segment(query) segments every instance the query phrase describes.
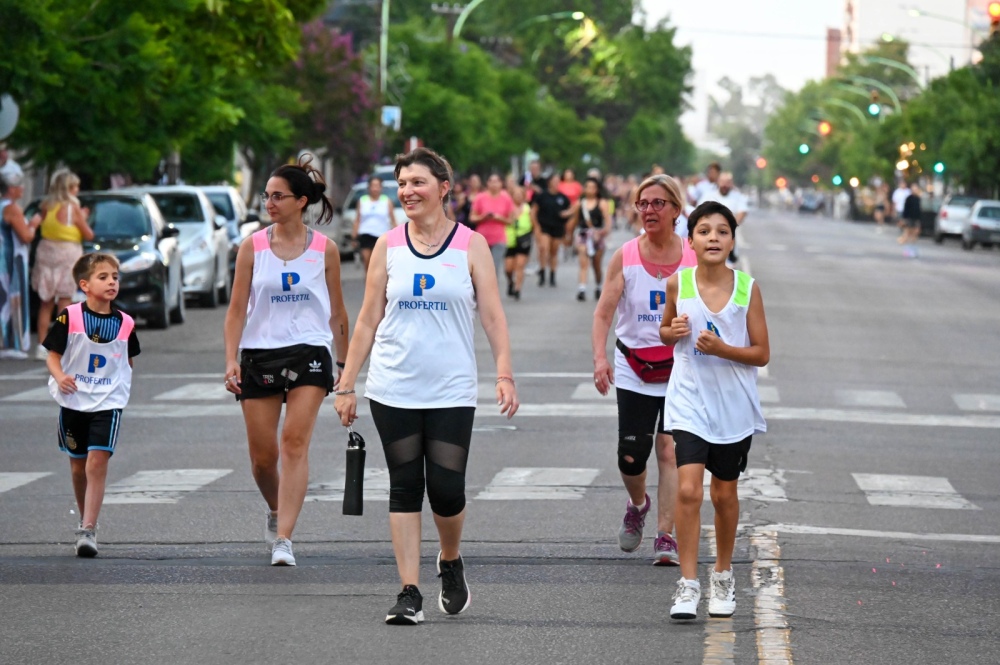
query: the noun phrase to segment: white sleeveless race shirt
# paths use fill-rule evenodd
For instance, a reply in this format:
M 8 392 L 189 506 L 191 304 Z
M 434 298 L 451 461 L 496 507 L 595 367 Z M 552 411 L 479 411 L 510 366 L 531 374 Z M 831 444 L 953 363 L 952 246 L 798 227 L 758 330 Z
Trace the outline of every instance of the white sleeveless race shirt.
M 753 279 L 746 273 L 734 270 L 734 291 L 728 303 L 717 313 L 711 312 L 699 296 L 694 269 L 679 271 L 677 313 L 688 316 L 691 334 L 678 340 L 674 348 L 674 366 L 667 390 L 664 417 L 666 429 L 690 432 L 711 443 L 736 443 L 754 434 L 766 432 L 766 425 L 761 408 L 756 381 L 758 368 L 700 353 L 694 345 L 701 330 L 713 330 L 728 346 L 747 347 L 750 343 L 746 319 L 752 292 Z
M 389 210 L 391 203 L 389 197 L 383 194 L 377 200 L 373 200 L 369 195 L 365 194 L 359 200 L 358 208 L 359 224 L 358 234 L 379 237 L 390 230 Z
M 662 345 L 659 334 L 666 298 L 666 282 L 670 274 L 664 273 L 659 280 L 655 275 L 649 274 L 642 264 L 638 237 L 622 245 L 623 274 L 625 287 L 617 308 L 616 337 L 630 349 Z M 620 350 L 615 348 L 615 368 L 614 375 L 616 387 L 651 396 L 663 396 L 666 391 L 667 383 L 645 383 L 635 373 Z M 696 265 L 697 258 L 688 243 L 682 241 L 683 249 L 680 267 Z
M 263 229 L 253 234 L 254 260 L 247 318 L 240 342 L 240 349 L 274 349 L 300 344 L 329 348 L 332 342 L 330 298 L 325 275 L 325 256 L 327 237 L 316 231 L 307 249 L 296 259 L 285 262 L 271 251 L 267 230 Z
M 468 256 L 469 243 L 474 232 L 458 223 L 441 250 L 433 256 L 418 255 L 414 250 L 407 235 L 408 223 L 396 227 L 387 234 L 387 301 L 384 317 L 377 328 L 370 361 L 365 396 L 386 405 L 401 408 L 445 408 L 477 405 L 477 369 L 474 348 L 474 326 L 477 309 Z
M 132 372 L 128 355 L 128 339 L 134 327 L 134 319 L 121 311 L 122 320 L 118 335 L 113 341 L 105 343 L 93 342 L 86 334 L 81 302 L 68 306 L 68 329 L 66 349 L 61 360 L 62 370 L 74 378 L 78 390 L 71 394 L 62 393 L 54 376 L 49 379 L 49 392 L 60 406 L 82 412 L 94 412 L 124 408 L 129 401 Z

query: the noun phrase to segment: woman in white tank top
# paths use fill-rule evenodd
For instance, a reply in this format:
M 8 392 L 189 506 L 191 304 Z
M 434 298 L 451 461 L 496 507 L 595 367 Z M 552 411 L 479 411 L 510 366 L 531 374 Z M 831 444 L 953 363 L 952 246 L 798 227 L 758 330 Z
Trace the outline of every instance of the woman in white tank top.
M 232 296 L 224 327 L 226 353 L 225 388 L 240 400 L 246 426 L 253 476 L 268 506 L 264 539 L 272 543 L 271 565 L 296 565 L 290 539 L 305 498 L 308 479 L 308 449 L 321 402 L 335 386 L 337 373 L 330 352 L 331 342 L 336 350 L 336 364 L 341 368 L 348 349 L 348 318 L 341 291 L 339 249 L 334 242 L 303 224 L 303 212 L 308 204 L 322 203 L 321 224 L 329 221 L 333 213 L 321 174 L 311 166 L 307 156 L 297 165 L 283 165 L 273 172 L 261 197 L 274 224 L 246 239 L 238 250 Z M 279 443 L 278 428 L 283 402 L 288 404 Z
M 694 253 L 674 231 L 676 221 L 683 209 L 683 196 L 679 183 L 667 175 L 658 175 L 646 179 L 638 187 L 634 205 L 643 225 L 644 233 L 616 251 L 609 262 L 607 279 L 594 315 L 592 334 L 595 388 L 604 396 L 614 384 L 618 409 L 618 466 L 629 498 L 619 530 L 619 546 L 623 551 L 634 552 L 641 546 L 645 518 L 651 506 L 651 499 L 646 493 L 647 461 L 655 444 L 658 473 L 657 488 L 657 534 L 653 549 L 653 564 L 658 565 L 678 565 L 677 547 L 673 537 L 677 470 L 671 433 L 664 427 L 663 402 L 669 375 L 643 378 L 635 371 L 625 353 L 635 353 L 648 359 L 660 356 L 667 367 L 672 359 L 672 350 L 659 341 L 659 328 L 665 305 L 666 279 L 679 268 L 696 264 Z M 612 365 L 607 356 L 608 333 L 615 318 L 616 348 Z
M 459 549 L 465 513 L 465 470 L 478 391 L 473 336 L 477 309 L 496 361 L 496 398 L 501 412 L 511 418 L 519 406 L 513 378 L 508 333 L 491 253 L 484 237 L 447 218 L 445 210 L 454 177 L 446 160 L 427 148 L 420 148 L 399 158 L 396 169 L 401 204 L 410 221 L 378 239 L 371 258 L 362 305 L 335 405 L 345 427 L 357 418 L 355 379 L 370 351 L 371 357 L 365 393 L 385 452 L 390 479 L 390 527 L 402 589 L 385 619 L 388 624 L 415 624 L 424 620 L 419 583 L 422 499 L 426 487 L 439 537 L 438 571 L 443 582 L 438 605 L 447 614 L 457 614 L 468 608 L 470 597 Z

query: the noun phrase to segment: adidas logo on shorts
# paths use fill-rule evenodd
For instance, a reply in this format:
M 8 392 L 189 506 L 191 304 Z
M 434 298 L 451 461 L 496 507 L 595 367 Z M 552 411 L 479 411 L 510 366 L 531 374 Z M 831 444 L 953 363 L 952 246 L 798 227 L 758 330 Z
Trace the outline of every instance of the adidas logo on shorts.
M 313 373 L 317 373 L 321 372 L 322 364 L 320 361 L 316 360 L 317 361 L 312 361 L 309 365 L 310 369 L 308 370 Z

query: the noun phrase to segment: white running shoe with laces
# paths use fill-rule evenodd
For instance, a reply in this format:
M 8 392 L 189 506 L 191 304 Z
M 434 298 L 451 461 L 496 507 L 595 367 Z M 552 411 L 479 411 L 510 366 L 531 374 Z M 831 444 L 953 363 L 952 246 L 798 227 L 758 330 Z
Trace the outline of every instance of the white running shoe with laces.
M 292 542 L 285 538 L 278 538 L 273 542 L 272 551 L 271 566 L 296 566 L 296 561 L 292 551 Z
M 670 611 L 670 618 L 673 620 L 691 620 L 697 618 L 697 609 L 701 596 L 700 582 L 696 579 L 688 580 L 682 577 L 678 580 L 676 589 L 673 596 L 674 603 Z
M 735 594 L 735 580 L 732 568 L 721 573 L 712 570 L 709 603 L 709 617 L 729 617 L 733 615 L 736 607 Z

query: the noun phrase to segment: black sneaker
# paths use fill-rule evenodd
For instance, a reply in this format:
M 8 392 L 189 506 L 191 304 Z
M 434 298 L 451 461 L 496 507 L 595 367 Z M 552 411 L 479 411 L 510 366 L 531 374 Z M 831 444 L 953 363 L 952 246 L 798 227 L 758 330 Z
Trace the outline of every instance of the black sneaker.
M 461 613 L 469 607 L 471 596 L 466 581 L 464 571 L 464 564 L 461 556 L 455 561 L 443 561 L 439 550 L 437 561 L 438 576 L 442 581 L 442 588 L 439 598 L 439 607 L 443 612 L 453 615 Z
M 508 281 L 507 294 L 508 296 L 513 297 L 515 292 L 514 284 L 512 281 Z
M 601 290 L 602 289 L 598 288 L 596 289 L 595 290 L 595 300 L 599 300 L 601 296 Z
M 550 272 L 550 274 L 549 283 L 551 287 L 555 287 L 556 285 L 556 278 L 554 270 Z
M 581 290 L 579 290 L 576 297 L 577 300 L 582 302 L 586 300 L 585 291 Z
M 422 610 L 422 596 L 417 587 L 413 585 L 406 585 L 397 597 L 397 601 L 386 616 L 385 623 L 392 625 L 415 625 L 424 621 L 424 616 Z
M 539 269 L 539 284 L 538 282 L 539 287 L 544 287 L 545 285 L 545 270 L 543 269 Z

